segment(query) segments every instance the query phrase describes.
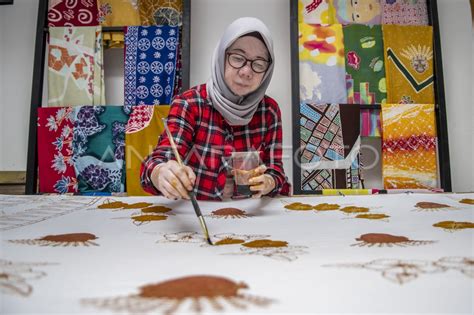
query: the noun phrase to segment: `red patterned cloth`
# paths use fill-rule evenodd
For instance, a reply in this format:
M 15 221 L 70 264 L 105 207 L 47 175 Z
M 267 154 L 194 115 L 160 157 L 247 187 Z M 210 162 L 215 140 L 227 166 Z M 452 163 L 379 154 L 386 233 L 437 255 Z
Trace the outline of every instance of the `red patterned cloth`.
M 96 26 L 100 25 L 99 20 L 99 13 L 97 0 L 50 0 L 48 14 L 48 26 L 54 26 L 58 27 L 63 26 Z
M 226 180 L 227 170 L 227 159 L 233 151 L 259 151 L 261 161 L 268 167 L 266 172 L 274 177 L 277 187 L 269 195 L 283 194 L 289 195 L 290 186 L 284 173 L 282 159 L 282 139 L 281 114 L 278 105 L 272 98 L 265 96 L 249 124 L 244 126 L 230 126 L 219 112 L 213 108 L 211 101 L 207 94 L 206 85 L 204 84 L 193 88 L 176 97 L 172 103 L 167 123 L 175 141 L 179 152 L 185 164 L 191 167 L 196 174 L 195 191 L 198 199 L 207 200 L 221 200 Z M 147 192 L 154 194 L 159 194 L 152 184 L 150 178 L 151 172 L 156 165 L 174 158 L 168 139 L 164 133 L 160 138 L 157 146 L 151 155 L 143 161 L 141 172 L 142 185 Z
M 39 191 L 45 193 L 68 193 L 77 192 L 77 181 L 72 159 L 73 153 L 72 143 L 73 135 L 73 107 L 43 107 L 38 109 L 38 154 L 39 176 Z

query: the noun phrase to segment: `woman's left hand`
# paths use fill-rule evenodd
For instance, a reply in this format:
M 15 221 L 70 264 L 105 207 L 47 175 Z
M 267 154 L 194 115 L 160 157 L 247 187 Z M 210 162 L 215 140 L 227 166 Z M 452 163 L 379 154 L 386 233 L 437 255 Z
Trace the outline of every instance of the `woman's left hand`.
M 252 176 L 249 180 L 250 188 L 251 192 L 255 192 L 251 198 L 259 198 L 269 193 L 276 188 L 276 184 L 274 179 L 271 175 L 263 173 L 268 169 L 265 165 L 261 165 L 254 169 Z

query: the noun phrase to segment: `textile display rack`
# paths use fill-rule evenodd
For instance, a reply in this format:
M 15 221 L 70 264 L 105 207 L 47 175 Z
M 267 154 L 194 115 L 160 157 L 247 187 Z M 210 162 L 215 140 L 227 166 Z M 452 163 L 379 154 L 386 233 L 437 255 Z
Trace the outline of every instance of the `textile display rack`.
M 29 195 L 38 193 L 38 154 L 37 131 L 38 108 L 42 107 L 43 99 L 43 88 L 45 69 L 45 61 L 47 46 L 47 36 L 49 31 L 48 24 L 48 0 L 39 0 L 35 48 L 34 62 L 30 110 L 28 143 L 27 164 L 25 194 Z M 190 0 L 183 0 L 181 49 L 182 79 L 182 89 L 185 90 L 189 88 L 190 33 Z M 123 33 L 123 27 L 119 26 L 103 26 L 102 31 L 112 33 Z
M 373 92 L 369 94 L 373 94 L 379 90 L 382 90 L 379 85 L 378 89 L 373 85 L 369 88 L 369 84 L 368 82 L 364 91 L 362 91 L 362 86 L 360 92 L 356 93 L 358 98 L 354 97 L 350 103 L 349 100 L 349 96 L 346 97 L 348 101 L 346 105 L 344 102 L 330 101 L 320 101 L 319 103 L 311 102 L 311 106 L 304 105 L 307 106 L 303 109 L 303 103 L 310 103 L 304 99 L 302 91 L 307 91 L 308 88 L 306 84 L 307 84 L 311 87 L 316 87 L 317 85 L 322 86 L 324 82 L 312 82 L 308 83 L 305 81 L 307 77 L 304 77 L 302 84 L 300 84 L 301 76 L 305 74 L 305 69 L 307 74 L 310 66 L 306 66 L 311 62 L 316 63 L 316 57 L 317 59 L 321 50 L 321 55 L 322 55 L 329 50 L 328 46 L 331 46 L 330 48 L 335 48 L 339 49 L 340 46 L 338 46 L 335 44 L 332 46 L 332 42 L 325 43 L 320 39 L 324 37 L 317 37 L 327 31 L 323 30 L 318 33 L 317 27 L 325 26 L 327 25 L 329 26 L 328 29 L 332 26 L 336 26 L 336 24 L 332 24 L 332 23 L 340 23 L 343 25 L 338 25 L 339 29 L 343 29 L 345 32 L 348 25 L 349 27 L 358 25 L 360 26 L 359 31 L 365 25 L 359 24 L 355 24 L 356 22 L 347 22 L 349 24 L 345 24 L 346 22 L 340 22 L 340 18 L 338 16 L 335 22 L 328 22 L 319 24 L 313 21 L 307 21 L 314 18 L 313 14 L 310 19 L 306 17 L 302 18 L 302 14 L 306 14 L 309 16 L 314 13 L 320 14 L 318 17 L 328 18 L 326 16 L 323 17 L 321 8 L 324 4 L 333 3 L 332 0 L 326 1 L 312 1 L 300 0 L 298 1 L 290 1 L 290 19 L 291 27 L 290 31 L 291 37 L 291 56 L 292 78 L 291 76 L 292 82 L 292 118 L 293 126 L 299 126 L 296 128 L 294 127 L 297 132 L 294 132 L 292 136 L 293 152 L 293 178 L 294 194 L 300 194 L 304 195 L 311 194 L 323 194 L 325 189 L 346 189 L 346 188 L 354 190 L 360 189 L 369 188 L 369 189 L 365 189 L 370 193 L 370 188 L 383 189 L 396 188 L 394 187 L 364 187 L 363 177 L 360 174 L 360 169 L 364 170 L 362 163 L 360 163 L 357 171 L 359 171 L 359 179 L 356 179 L 358 186 L 356 185 L 350 186 L 351 181 L 350 177 L 355 175 L 351 172 L 353 169 L 353 165 L 350 159 L 352 157 L 347 157 L 347 145 L 344 141 L 344 149 L 342 149 L 342 158 L 333 151 L 330 153 L 336 158 L 328 157 L 325 153 L 321 153 L 320 149 L 321 145 L 323 141 L 323 136 L 327 136 L 327 134 L 324 134 L 324 131 L 320 132 L 314 128 L 315 122 L 319 118 L 315 118 L 316 120 L 307 119 L 309 124 L 310 122 L 310 127 L 306 127 L 309 129 L 304 129 L 306 121 L 306 117 L 308 117 L 308 111 L 317 116 L 320 117 L 321 112 L 314 111 L 310 108 L 314 108 L 318 106 L 323 106 L 325 109 L 327 105 L 331 106 L 334 104 L 338 107 L 340 103 L 341 109 L 344 105 L 347 110 L 351 110 L 351 114 L 345 116 L 355 116 L 354 109 L 358 110 L 379 110 L 382 115 L 382 105 L 380 103 L 381 96 L 378 100 L 375 96 L 367 95 L 371 92 Z M 427 24 L 429 26 L 432 28 L 432 47 L 429 47 L 430 53 L 432 48 L 432 55 L 428 55 L 428 60 L 429 62 L 432 56 L 432 67 L 433 74 L 430 79 L 432 83 L 426 82 L 427 80 L 424 82 L 414 80 L 413 77 L 409 78 L 410 73 L 408 73 L 406 80 L 411 82 L 409 83 L 415 86 L 413 90 L 417 89 L 416 93 L 423 91 L 425 85 L 420 84 L 420 83 L 432 85 L 434 92 L 434 111 L 435 121 L 433 121 L 433 124 L 436 124 L 436 128 L 433 127 L 433 132 L 437 132 L 434 137 L 435 138 L 434 142 L 436 143 L 432 146 L 432 150 L 435 151 L 435 161 L 432 163 L 434 168 L 437 170 L 437 178 L 435 173 L 433 176 L 436 178 L 433 180 L 437 181 L 437 187 L 430 186 L 429 188 L 435 188 L 432 190 L 441 190 L 446 192 L 450 192 L 452 190 L 451 186 L 450 163 L 449 154 L 448 137 L 447 126 L 446 105 L 444 88 L 443 73 L 442 61 L 441 54 L 441 47 L 439 26 L 437 0 L 427 0 L 425 7 L 428 15 Z M 352 64 L 353 68 L 359 69 L 359 63 L 361 64 L 365 61 L 360 59 L 361 54 L 357 55 L 355 52 L 351 51 L 352 45 L 348 51 L 344 46 L 346 41 L 345 36 L 341 43 L 343 51 L 346 49 L 343 59 L 342 64 L 342 69 L 344 69 L 344 61 L 346 61 L 345 80 L 345 89 L 347 89 L 348 95 L 350 91 L 349 82 L 348 76 L 352 75 L 347 71 L 348 66 L 347 65 L 347 60 L 354 62 L 356 63 Z M 332 175 L 328 175 L 331 180 L 333 185 L 337 180 L 344 185 L 347 184 L 347 187 L 327 187 L 330 185 L 323 181 L 331 181 L 326 179 L 329 177 L 320 176 L 319 169 L 325 169 L 325 167 L 328 171 L 332 171 Z M 388 24 L 399 24 L 397 23 L 393 23 L 375 22 L 373 20 L 365 23 L 372 25 L 366 27 L 371 29 L 366 32 L 373 32 L 372 26 L 379 27 L 378 31 L 382 32 L 381 30 L 383 29 L 383 36 L 385 36 L 385 26 L 387 30 L 389 29 Z M 390 57 L 386 57 L 384 61 L 383 54 L 388 55 L 387 50 L 383 50 L 383 45 L 381 49 L 380 47 L 380 52 L 382 52 L 383 67 L 385 67 L 385 73 L 387 76 L 386 83 L 387 81 L 387 88 L 385 88 L 385 77 L 382 79 L 384 80 L 383 85 L 385 91 L 382 92 L 388 93 L 387 92 L 389 85 L 389 81 L 387 72 L 387 68 L 388 61 Z M 313 167 L 313 165 L 317 165 L 318 163 L 322 164 L 327 163 L 324 165 L 338 165 L 337 162 L 347 162 L 348 159 L 350 164 L 343 164 L 348 166 L 339 167 L 341 166 L 332 167 L 316 166 L 316 172 L 314 168 L 308 171 L 309 168 L 305 168 L 303 163 L 307 163 Z M 431 102 L 427 103 L 428 102 L 409 102 L 411 101 L 405 102 L 393 101 L 389 101 L 387 97 L 387 104 L 411 104 L 415 105 L 420 104 L 432 104 Z M 383 9 L 384 11 L 384 6 L 388 6 L 392 4 L 396 3 L 396 1 L 380 1 L 380 5 L 382 8 L 382 14 L 384 14 Z M 326 64 L 320 63 L 322 64 L 318 64 L 311 69 L 314 73 L 323 74 L 324 76 L 323 70 L 318 70 L 322 68 L 315 68 Z M 404 38 L 417 39 L 416 35 L 406 34 L 400 32 L 399 36 Z M 371 48 L 375 46 L 375 41 L 372 41 L 370 44 L 366 43 L 365 47 L 362 43 L 360 48 Z M 304 30 L 298 29 L 301 27 L 306 27 L 306 33 L 308 29 L 313 31 L 312 35 L 308 35 L 309 33 L 304 34 Z M 416 43 L 412 47 L 415 49 L 412 51 L 414 54 L 416 49 L 420 49 L 420 46 L 415 39 L 414 43 Z M 404 5 L 411 5 L 415 6 L 415 4 L 419 3 L 424 1 L 413 1 L 409 3 L 411 4 L 406 4 L 409 2 L 404 2 Z M 346 57 L 348 52 L 354 54 L 351 56 L 355 56 L 353 60 L 348 60 L 350 59 Z M 403 27 L 409 24 L 415 24 L 417 23 L 410 23 L 399 23 L 402 24 L 407 24 L 405 25 L 391 25 L 389 26 Z M 334 89 L 335 82 L 329 81 L 330 89 Z M 340 51 L 332 50 L 333 54 L 335 55 L 339 52 L 339 56 L 337 58 L 341 57 Z M 406 11 L 402 13 L 400 10 L 400 15 L 402 18 L 406 18 L 406 16 L 402 14 L 408 13 Z M 399 68 L 404 65 L 399 63 L 398 66 L 394 60 L 393 62 L 395 66 Z M 348 38 L 348 41 L 354 43 L 356 42 L 354 38 Z M 376 70 L 372 63 L 371 67 L 373 71 L 380 71 L 380 68 Z M 334 3 L 338 3 L 337 5 L 341 6 L 342 1 L 338 1 L 334 0 Z M 360 132 L 359 140 L 358 144 L 360 145 L 360 139 L 364 136 Z M 302 70 L 301 66 L 304 62 L 308 62 L 303 65 L 307 67 Z M 352 88 L 352 93 L 355 93 L 354 89 L 355 83 L 353 83 Z M 408 170 L 404 169 L 405 171 L 410 172 L 414 172 L 413 168 Z M 366 102 L 372 98 L 377 102 Z M 339 171 L 345 171 L 346 178 L 344 179 L 344 175 Z M 334 141 L 330 144 L 331 146 L 338 141 L 330 140 L 328 141 Z M 360 162 L 360 158 L 358 157 L 353 161 Z M 415 27 L 419 25 L 424 25 L 420 27 L 429 28 L 423 24 L 418 24 Z M 424 167 L 423 162 L 418 162 L 421 167 Z M 382 184 L 386 184 L 384 179 L 381 175 L 383 182 Z M 360 41 L 362 42 L 365 39 L 361 37 Z M 382 140 L 382 148 L 385 144 Z M 422 44 L 421 47 L 428 48 Z M 365 80 L 361 80 L 359 81 L 369 81 L 369 79 Z M 362 101 L 362 99 L 364 96 L 366 100 Z M 359 122 L 353 124 L 356 125 L 357 123 L 357 129 Z M 305 109 L 307 113 L 302 113 Z M 349 10 L 348 8 L 344 8 L 344 10 Z M 399 69 L 400 72 L 403 72 L 402 69 Z M 320 91 L 324 88 L 321 88 L 317 91 Z M 376 61 L 375 57 L 372 61 Z M 385 103 L 385 99 L 383 99 L 383 103 Z M 307 183 L 311 183 L 312 187 Z M 413 28 L 413 25 L 408 26 Z M 333 37 L 330 39 L 332 40 L 335 38 Z M 379 67 L 381 63 L 379 60 Z M 319 126 L 317 123 L 316 125 L 318 128 Z M 330 151 L 328 148 L 326 152 Z M 416 177 L 414 174 L 412 178 Z M 303 53 L 300 51 L 305 50 Z M 341 38 L 342 36 L 342 30 L 341 32 Z M 305 57 L 299 57 L 303 55 Z M 299 59 L 301 58 L 307 58 L 305 59 Z M 319 81 L 315 79 L 314 79 L 314 81 Z M 310 93 L 313 93 L 310 89 Z M 317 105 L 321 103 L 323 105 Z M 359 128 L 358 130 L 355 132 L 359 132 Z M 320 135 L 314 135 L 318 133 Z M 322 185 L 326 183 L 326 186 Z M 421 188 L 427 188 L 426 186 Z M 325 126 L 321 128 L 326 128 Z M 381 139 L 383 137 L 380 135 Z M 311 152 L 307 150 L 312 150 Z M 346 5 L 349 7 L 349 4 Z M 382 134 L 382 131 L 379 132 Z M 344 180 L 346 183 L 343 183 Z M 306 53 L 306 55 L 302 54 Z M 367 58 L 367 60 L 371 60 Z M 383 72 L 384 68 L 382 68 Z M 363 92 L 365 93 L 363 96 Z M 379 124 L 382 122 L 378 122 Z M 343 124 L 339 126 L 343 126 Z M 340 130 L 344 128 L 338 129 Z M 306 134 L 302 133 L 306 132 Z M 366 39 L 369 37 L 364 38 Z M 354 16 L 351 17 L 354 18 Z M 326 54 L 329 55 L 329 53 Z M 303 63 L 300 62 L 303 61 Z M 354 80 L 351 81 L 354 82 Z M 393 80 L 392 85 L 394 81 Z M 359 87 L 359 85 L 356 86 Z M 315 97 L 312 98 L 315 99 Z M 338 123 L 341 124 L 341 122 Z M 383 128 L 380 129 L 383 130 Z M 356 147 L 356 145 L 353 146 Z M 437 147 L 437 153 L 436 151 Z M 328 25 L 329 24 L 333 25 Z

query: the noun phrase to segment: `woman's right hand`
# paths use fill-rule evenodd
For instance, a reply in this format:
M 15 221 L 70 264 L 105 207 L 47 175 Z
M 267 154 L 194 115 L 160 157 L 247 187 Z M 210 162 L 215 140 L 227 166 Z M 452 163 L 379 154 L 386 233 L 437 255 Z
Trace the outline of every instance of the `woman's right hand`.
M 154 186 L 167 198 L 177 200 L 182 198 L 186 199 L 190 199 L 188 192 L 192 190 L 195 182 L 196 176 L 193 171 L 189 166 L 181 166 L 174 160 L 169 160 L 168 162 L 157 165 L 153 170 L 151 176 L 151 180 Z

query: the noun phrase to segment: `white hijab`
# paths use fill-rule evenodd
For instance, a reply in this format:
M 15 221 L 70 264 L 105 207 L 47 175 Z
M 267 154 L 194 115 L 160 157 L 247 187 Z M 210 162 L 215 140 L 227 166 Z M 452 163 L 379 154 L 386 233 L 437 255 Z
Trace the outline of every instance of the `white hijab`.
M 207 83 L 207 91 L 212 101 L 213 105 L 222 115 L 230 125 L 245 125 L 249 123 L 257 109 L 258 105 L 263 98 L 272 76 L 274 67 L 274 62 L 273 41 L 270 32 L 263 22 L 258 19 L 250 17 L 244 17 L 236 20 L 228 26 L 216 47 L 212 60 L 211 77 Z M 266 72 L 258 89 L 248 95 L 242 96 L 235 95 L 229 88 L 225 82 L 224 77 L 224 73 L 226 57 L 225 54 L 227 49 L 241 36 L 254 32 L 258 32 L 262 37 L 271 58 L 272 62 Z

